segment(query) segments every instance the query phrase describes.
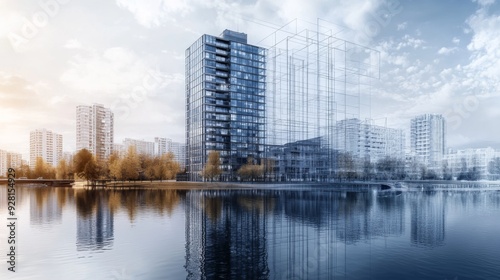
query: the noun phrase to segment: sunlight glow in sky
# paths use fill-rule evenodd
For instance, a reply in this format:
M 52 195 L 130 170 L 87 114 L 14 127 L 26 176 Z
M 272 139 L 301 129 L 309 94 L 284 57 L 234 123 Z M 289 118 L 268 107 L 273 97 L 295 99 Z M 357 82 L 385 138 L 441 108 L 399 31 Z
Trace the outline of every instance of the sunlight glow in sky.
M 0 149 L 27 154 L 29 150 L 29 131 L 44 128 L 63 134 L 65 151 L 74 151 L 76 130 L 75 109 L 77 105 L 98 103 L 115 108 L 115 142 L 120 144 L 125 137 L 152 141 L 155 136 L 171 138 L 179 142 L 184 142 L 184 50 L 204 33 L 218 35 L 226 28 L 248 33 L 249 42 L 255 44 L 277 28 L 297 18 L 313 22 L 320 18 L 339 27 L 338 37 L 380 50 L 381 56 L 381 78 L 373 88 L 371 116 L 376 122 L 397 128 L 409 129 L 409 118 L 422 113 L 443 113 L 448 121 L 448 147 L 482 146 L 486 141 L 500 142 L 497 122 L 500 118 L 499 104 L 500 68 L 500 5 L 493 0 L 456 1 L 366 0 L 341 1 L 323 0 L 304 1 L 298 0 L 151 0 L 147 1 L 131 0 L 102 1 L 94 0 L 59 0 L 24 1 L 6 0 L 0 2 L 0 128 Z M 133 92 L 142 92 L 139 99 L 132 96 Z

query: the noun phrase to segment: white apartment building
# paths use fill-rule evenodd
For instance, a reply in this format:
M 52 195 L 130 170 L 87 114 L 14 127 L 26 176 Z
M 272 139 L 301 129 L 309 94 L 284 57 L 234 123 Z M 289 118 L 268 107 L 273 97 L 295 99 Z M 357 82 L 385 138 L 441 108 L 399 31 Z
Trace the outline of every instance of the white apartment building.
M 46 129 L 38 129 L 30 132 L 30 168 L 35 168 L 37 158 L 41 158 L 47 163 L 55 167 L 56 167 L 59 161 L 63 155 L 63 138 L 61 134 L 58 134 Z
M 453 176 L 456 177 L 463 171 L 467 171 L 474 167 L 478 170 L 480 175 L 480 179 L 488 179 L 488 166 L 490 161 L 494 158 L 500 156 L 500 152 L 495 151 L 493 148 L 490 147 L 486 148 L 470 149 L 454 150 L 450 150 L 444 157 L 442 161 L 447 163 L 452 172 Z
M 336 125 L 336 133 L 335 146 L 337 150 L 349 152 L 354 156 L 362 159 L 365 158 L 369 158 L 371 162 L 375 162 L 382 158 L 389 156 L 395 158 L 404 159 L 404 142 L 405 144 L 404 132 L 400 129 L 395 129 L 371 124 L 367 122 L 363 122 L 356 118 L 338 121 Z
M 7 152 L 7 164 L 10 166 L 7 166 L 16 169 L 20 168 L 23 163 L 22 156 L 23 155 L 19 153 Z
M 417 156 L 419 160 L 430 168 L 435 169 L 440 169 L 444 154 L 445 154 L 446 140 L 446 124 L 445 119 L 442 115 L 436 114 L 425 114 L 416 117 L 411 120 L 411 136 L 410 140 L 411 152 Z
M 154 156 L 155 154 L 155 144 L 154 142 L 150 142 L 148 141 L 126 138 L 123 142 L 123 146 L 126 153 L 128 150 L 130 146 L 134 147 L 137 153 L 140 154 L 144 154 L 150 156 Z
M 115 143 L 114 145 L 113 143 L 113 152 L 119 153 L 117 154 L 120 156 L 124 156 L 126 153 L 125 146 L 123 144 L 119 144 Z
M 97 157 L 97 159 L 102 160 L 107 159 L 113 150 L 114 130 L 114 116 L 110 109 L 98 104 L 94 104 L 91 106 L 81 105 L 77 106 L 76 111 L 77 128 L 76 129 L 76 150 L 87 149 Z
M 158 156 L 165 154 L 168 150 L 167 148 L 172 142 L 172 140 L 168 138 L 155 137 L 154 140 L 154 154 Z

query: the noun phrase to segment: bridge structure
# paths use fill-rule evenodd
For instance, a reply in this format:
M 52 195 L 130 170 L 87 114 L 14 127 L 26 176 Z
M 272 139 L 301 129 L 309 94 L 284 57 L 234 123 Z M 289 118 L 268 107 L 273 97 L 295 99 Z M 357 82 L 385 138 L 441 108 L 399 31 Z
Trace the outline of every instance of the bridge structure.
M 42 184 L 47 186 L 51 186 L 58 187 L 68 186 L 74 183 L 75 181 L 76 180 L 68 179 L 15 179 L 15 184 L 17 185 L 32 184 Z M 8 179 L 0 179 L 0 185 L 4 184 L 8 184 Z

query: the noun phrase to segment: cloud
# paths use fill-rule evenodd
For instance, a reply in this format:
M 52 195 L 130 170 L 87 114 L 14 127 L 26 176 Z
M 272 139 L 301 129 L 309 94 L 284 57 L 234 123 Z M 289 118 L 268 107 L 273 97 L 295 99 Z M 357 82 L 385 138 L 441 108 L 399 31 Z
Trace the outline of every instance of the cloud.
M 471 54 L 471 59 L 469 64 L 464 66 L 464 70 L 467 72 L 468 76 L 476 79 L 476 85 L 481 86 L 481 91 L 486 92 L 499 92 L 500 88 L 500 63 L 497 62 L 500 60 L 500 53 L 497 51 L 500 44 L 500 15 L 494 14 L 490 15 L 486 8 L 481 8 L 466 21 L 472 32 L 472 38 L 467 47 Z
M 259 24 L 256 34 L 260 34 L 268 27 L 268 34 L 296 19 L 301 19 L 315 23 L 318 18 L 324 19 L 323 24 L 327 21 L 335 26 L 336 32 L 341 31 L 345 39 L 353 39 L 366 41 L 371 39 L 373 30 L 370 30 L 375 22 L 376 33 L 389 24 L 393 16 L 400 12 L 400 5 L 390 5 L 381 0 L 370 0 L 336 1 L 314 0 L 305 2 L 301 0 L 262 0 L 256 1 L 246 0 L 238 1 L 216 0 L 183 0 L 177 1 L 155 0 L 150 1 L 130 0 L 116 0 L 117 6 L 132 13 L 139 24 L 147 28 L 152 28 L 174 24 L 180 27 L 200 33 L 206 33 L 207 25 L 223 28 L 237 27 L 246 30 L 247 33 L 252 34 L 252 25 Z M 376 12 L 381 9 L 380 13 Z
M 407 27 L 407 22 L 402 22 L 404 23 L 401 23 L 397 25 L 397 29 L 398 31 L 403 30 L 405 30 Z
M 494 3 L 496 1 L 494 0 L 472 0 L 472 1 L 477 3 L 481 6 L 488 6 Z
M 460 39 L 456 37 L 455 36 L 452 40 L 452 42 L 456 45 L 458 45 L 460 43 Z
M 70 41 L 69 39 L 63 47 L 69 49 L 82 49 L 82 45 L 81 42 L 76 39 L 71 39 Z
M 404 48 L 410 47 L 414 49 L 420 48 L 426 42 L 422 39 L 417 38 L 410 36 L 412 35 L 405 34 L 407 35 L 404 35 L 400 42 L 397 45 L 396 49 L 399 50 L 403 49 Z
M 45 81 L 31 81 L 21 76 L 7 74 L 0 71 L 0 102 L 1 106 L 0 115 L 0 126 L 6 133 L 6 137 L 2 137 L 2 149 L 12 150 L 18 152 L 25 152 L 29 150 L 29 131 L 39 128 L 60 128 L 62 123 L 67 122 L 60 118 L 61 107 L 59 102 L 66 97 L 58 94 Z
M 25 108 L 34 109 L 42 105 L 47 105 L 48 97 L 52 96 L 48 87 L 43 82 L 33 83 L 20 76 L 9 75 L 5 73 L 0 73 L 0 104 L 2 104 L 2 109 L 18 109 Z
M 186 0 L 178 0 L 174 1 L 162 0 L 150 0 L 146 1 L 134 0 L 117 0 L 116 2 L 119 7 L 130 11 L 134 16 L 138 22 L 140 24 L 148 28 L 158 27 L 166 23 L 175 22 L 176 17 L 185 17 L 191 10 L 191 4 Z
M 445 47 L 443 47 L 439 49 L 437 53 L 443 55 L 448 55 L 453 53 L 457 51 L 459 49 L 456 47 L 449 48 Z
M 109 96 L 115 95 L 133 87 L 135 84 L 139 84 L 141 80 L 147 73 L 148 65 L 129 49 L 121 47 L 113 47 L 100 52 L 93 50 L 88 50 L 79 52 L 68 61 L 69 66 L 65 72 L 63 72 L 60 78 L 61 82 L 75 91 L 99 95 L 105 93 Z

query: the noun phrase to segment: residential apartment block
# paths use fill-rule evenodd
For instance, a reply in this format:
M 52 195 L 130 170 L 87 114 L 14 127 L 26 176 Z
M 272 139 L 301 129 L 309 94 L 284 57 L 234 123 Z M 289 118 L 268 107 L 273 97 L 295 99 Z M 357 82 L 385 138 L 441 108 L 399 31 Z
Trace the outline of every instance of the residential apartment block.
M 387 156 L 400 159 L 404 159 L 404 147 L 405 141 L 404 132 L 400 129 L 396 129 L 375 125 L 354 118 L 338 121 L 336 125 L 336 136 L 335 143 L 337 151 L 348 152 L 353 156 L 360 159 L 370 159 L 371 162 L 375 162 L 378 160 Z
M 153 142 L 146 141 L 127 138 L 123 141 L 123 144 L 125 152 L 127 152 L 129 148 L 130 147 L 134 147 L 137 153 L 140 154 L 144 154 L 150 156 L 154 156 L 155 154 L 155 143 Z
M 76 147 L 77 151 L 85 148 L 95 155 L 98 160 L 106 160 L 113 151 L 114 129 L 114 116 L 112 111 L 102 105 L 94 104 L 90 106 L 82 105 L 77 106 L 76 111 L 76 120 L 77 124 L 76 133 Z
M 445 119 L 442 115 L 434 114 L 426 114 L 415 117 L 411 121 L 411 151 L 419 160 L 421 162 L 432 169 L 440 169 L 445 152 L 446 142 L 446 124 Z
M 443 158 L 443 164 L 448 166 L 453 176 L 456 177 L 462 172 L 467 172 L 473 169 L 477 171 L 481 179 L 489 179 L 488 164 L 496 157 L 500 157 L 500 152 L 496 151 L 493 148 L 489 147 L 487 148 L 468 149 L 454 150 L 450 150 Z
M 30 168 L 34 169 L 35 167 L 37 158 L 41 158 L 47 163 L 55 167 L 56 167 L 63 155 L 63 138 L 61 134 L 58 134 L 46 129 L 39 129 L 30 132 Z

